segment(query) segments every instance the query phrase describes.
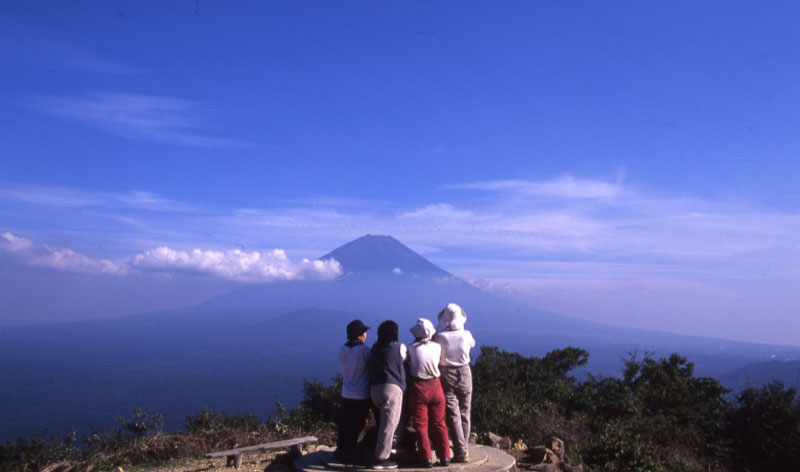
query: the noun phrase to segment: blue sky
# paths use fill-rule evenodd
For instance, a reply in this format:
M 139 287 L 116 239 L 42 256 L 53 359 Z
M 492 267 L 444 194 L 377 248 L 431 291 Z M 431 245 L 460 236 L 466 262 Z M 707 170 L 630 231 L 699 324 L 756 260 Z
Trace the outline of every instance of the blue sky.
M 0 316 L 8 324 L 112 315 L 192 303 L 242 284 L 289 278 L 331 277 L 337 270 L 312 259 L 364 233 L 393 235 L 444 268 L 489 290 L 567 315 L 624 325 L 763 342 L 800 344 L 800 274 L 800 6 L 795 2 L 199 2 L 0 2 L 0 232 L 1 292 L 13 308 Z

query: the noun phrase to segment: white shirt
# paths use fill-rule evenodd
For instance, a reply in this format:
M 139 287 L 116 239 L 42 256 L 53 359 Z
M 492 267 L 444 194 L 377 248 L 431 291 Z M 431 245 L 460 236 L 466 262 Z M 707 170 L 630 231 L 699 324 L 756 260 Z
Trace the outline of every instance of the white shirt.
M 432 379 L 440 376 L 440 372 L 438 368 L 442 349 L 440 345 L 435 342 L 429 341 L 427 342 L 416 342 L 410 345 L 408 349 L 409 363 L 409 372 L 411 376 L 421 379 Z
M 468 330 L 457 330 L 455 331 L 447 331 L 439 332 L 434 335 L 433 340 L 440 344 L 442 348 L 441 353 L 440 365 L 446 367 L 457 367 L 466 365 L 470 363 L 469 351 L 476 345 L 474 338 Z
M 338 355 L 338 360 L 343 378 L 343 382 L 342 397 L 350 399 L 366 399 L 370 397 L 369 392 L 369 377 L 367 367 L 371 352 L 370 348 L 361 343 L 351 347 L 344 345 L 340 348 Z

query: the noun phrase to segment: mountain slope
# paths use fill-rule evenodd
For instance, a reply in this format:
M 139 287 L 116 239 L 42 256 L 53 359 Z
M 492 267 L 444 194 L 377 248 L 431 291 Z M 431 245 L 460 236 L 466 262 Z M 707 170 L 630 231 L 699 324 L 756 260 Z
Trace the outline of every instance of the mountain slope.
M 453 277 L 448 272 L 440 268 L 407 247 L 391 236 L 366 235 L 345 244 L 321 257 L 322 260 L 335 259 L 340 263 L 347 274 L 358 273 L 371 273 L 405 275 L 423 275 L 433 277 Z

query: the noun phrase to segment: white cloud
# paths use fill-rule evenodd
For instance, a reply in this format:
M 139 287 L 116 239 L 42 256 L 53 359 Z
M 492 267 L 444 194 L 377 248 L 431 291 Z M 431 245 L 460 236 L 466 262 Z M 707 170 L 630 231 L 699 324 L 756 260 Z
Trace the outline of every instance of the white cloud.
M 621 184 L 599 180 L 577 179 L 570 175 L 565 175 L 555 179 L 542 181 L 510 180 L 500 180 L 482 181 L 449 185 L 444 188 L 453 189 L 467 189 L 506 192 L 545 197 L 588 199 L 606 199 L 618 197 L 624 192 Z
M 67 248 L 52 247 L 47 245 L 36 245 L 31 240 L 16 236 L 9 232 L 0 233 L 0 250 L 12 253 L 27 265 L 46 267 L 62 271 L 82 273 L 113 274 L 120 273 L 123 269 L 107 259 L 94 259 Z
M 30 258 L 30 264 L 37 265 L 72 272 L 110 274 L 116 274 L 124 269 L 106 259 L 94 259 L 67 248 L 55 248 L 47 246 L 43 246 L 43 253 L 34 256 Z
M 95 92 L 83 97 L 38 97 L 37 105 L 46 112 L 58 117 L 78 121 L 111 134 L 133 139 L 144 139 L 164 143 L 207 148 L 248 146 L 245 142 L 211 136 L 201 131 L 202 124 L 199 118 L 201 111 L 199 105 L 187 100 L 171 97 L 111 92 Z
M 449 204 L 430 204 L 419 209 L 408 212 L 401 213 L 398 218 L 434 221 L 448 221 L 468 219 L 473 219 L 477 216 L 474 212 L 467 210 L 460 210 Z
M 9 232 L 0 233 L 0 249 L 11 252 L 15 252 L 24 251 L 31 248 L 33 245 L 32 241 L 28 239 L 15 236 Z
M 247 252 L 237 249 L 222 251 L 194 249 L 190 252 L 171 249 L 167 247 L 160 247 L 135 256 L 130 263 L 131 267 L 142 271 L 195 273 L 210 275 L 230 280 L 249 282 L 265 282 L 283 280 L 316 280 L 333 279 L 341 274 L 341 267 L 337 260 L 330 259 L 326 261 L 303 259 L 298 262 L 290 260 L 283 250 L 260 251 Z

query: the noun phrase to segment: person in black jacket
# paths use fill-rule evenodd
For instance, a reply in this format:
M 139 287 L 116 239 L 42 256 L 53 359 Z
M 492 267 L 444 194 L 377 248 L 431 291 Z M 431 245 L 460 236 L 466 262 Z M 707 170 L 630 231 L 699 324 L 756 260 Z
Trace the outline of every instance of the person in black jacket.
M 397 468 L 397 464 L 390 459 L 393 438 L 400 419 L 404 391 L 406 383 L 404 362 L 406 357 L 406 346 L 398 341 L 398 326 L 394 321 L 386 320 L 379 325 L 377 333 L 378 339 L 373 346 L 369 362 L 370 388 L 370 395 L 372 400 L 379 412 L 378 434 L 373 469 L 390 469 Z

